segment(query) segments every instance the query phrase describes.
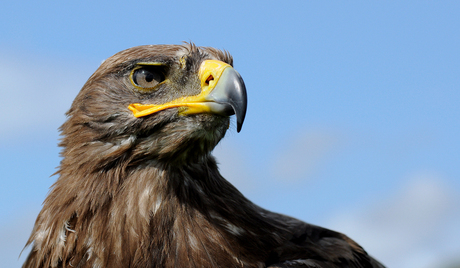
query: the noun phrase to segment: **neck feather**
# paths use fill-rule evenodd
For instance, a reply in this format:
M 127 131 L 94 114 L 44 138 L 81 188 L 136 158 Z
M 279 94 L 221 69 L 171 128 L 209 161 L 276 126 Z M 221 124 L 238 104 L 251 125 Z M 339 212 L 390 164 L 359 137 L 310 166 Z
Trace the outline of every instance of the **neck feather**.
M 276 247 L 280 242 L 279 233 L 283 232 L 281 224 L 264 217 L 262 210 L 248 200 L 219 174 L 214 158 L 210 156 L 198 163 L 176 167 L 152 160 L 132 168 L 127 164 L 118 164 L 115 168 L 92 172 L 71 172 L 61 169 L 59 178 L 46 200 L 42 211 L 37 220 L 30 242 L 34 241 L 34 247 L 40 249 L 37 254 L 52 255 L 47 261 L 54 266 L 71 257 L 74 262 L 84 262 L 103 267 L 124 267 L 128 266 L 149 267 L 186 267 L 193 263 L 197 266 L 256 267 L 260 265 L 259 261 L 268 258 L 267 252 Z M 58 247 L 53 250 L 56 240 Z

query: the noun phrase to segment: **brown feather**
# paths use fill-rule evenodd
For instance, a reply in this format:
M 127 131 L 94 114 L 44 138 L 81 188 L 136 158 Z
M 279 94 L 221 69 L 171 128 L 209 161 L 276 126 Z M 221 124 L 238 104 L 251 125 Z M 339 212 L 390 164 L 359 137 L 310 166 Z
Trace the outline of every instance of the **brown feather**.
M 32 249 L 23 267 L 261 267 L 381 267 L 356 243 L 342 234 L 304 223 L 292 218 L 264 210 L 253 204 L 220 175 L 216 162 L 210 152 L 224 136 L 229 122 L 229 117 L 205 114 L 178 117 L 176 109 L 168 109 L 147 117 L 135 118 L 127 108 L 130 103 L 145 102 L 164 103 L 181 96 L 194 95 L 199 92 L 198 68 L 204 59 L 217 59 L 232 65 L 233 60 L 229 53 L 212 48 L 198 47 L 193 44 L 135 47 L 118 53 L 103 62 L 82 88 L 67 114 L 68 118 L 61 128 L 62 138 L 61 144 L 63 160 L 57 173 L 59 177 L 45 201 L 27 244 L 32 244 Z M 168 66 L 168 82 L 149 94 L 137 92 L 126 82 L 130 71 L 136 62 L 162 62 Z M 180 60 L 185 58 L 185 66 L 181 66 Z

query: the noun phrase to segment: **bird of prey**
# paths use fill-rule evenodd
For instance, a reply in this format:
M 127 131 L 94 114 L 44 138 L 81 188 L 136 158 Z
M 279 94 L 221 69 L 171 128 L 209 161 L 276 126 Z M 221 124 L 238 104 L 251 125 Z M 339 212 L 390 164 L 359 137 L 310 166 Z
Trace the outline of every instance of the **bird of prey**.
M 212 150 L 224 136 L 230 125 L 230 115 L 236 115 L 237 131 L 241 129 L 246 113 L 247 97 L 244 82 L 233 66 L 233 57 L 227 52 L 208 47 L 199 47 L 190 42 L 179 45 L 151 45 L 134 47 L 120 52 L 105 60 L 84 85 L 67 113 L 67 120 L 60 129 L 61 133 L 62 160 L 57 173 L 59 177 L 52 187 L 37 218 L 27 245 L 31 245 L 31 251 L 23 266 L 27 268 L 56 267 L 242 267 L 252 268 L 275 267 L 384 267 L 355 242 L 343 234 L 303 222 L 290 217 L 265 210 L 248 200 L 220 174 Z

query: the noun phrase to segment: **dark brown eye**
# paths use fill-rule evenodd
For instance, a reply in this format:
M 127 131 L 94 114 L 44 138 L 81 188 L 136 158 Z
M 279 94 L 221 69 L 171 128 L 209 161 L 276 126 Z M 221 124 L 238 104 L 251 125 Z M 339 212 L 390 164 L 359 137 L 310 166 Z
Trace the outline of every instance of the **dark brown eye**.
M 144 89 L 151 89 L 153 88 L 160 83 L 165 80 L 164 70 L 163 70 L 162 66 L 143 66 L 141 67 L 133 70 L 131 74 L 131 82 L 132 82 L 134 86 Z

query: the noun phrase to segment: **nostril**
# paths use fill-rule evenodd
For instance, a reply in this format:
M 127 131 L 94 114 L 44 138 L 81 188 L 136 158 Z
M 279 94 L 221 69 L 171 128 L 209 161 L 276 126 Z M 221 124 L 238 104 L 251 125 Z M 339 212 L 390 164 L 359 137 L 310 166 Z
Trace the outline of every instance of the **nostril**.
M 214 77 L 211 75 L 209 75 L 208 78 L 207 78 L 205 83 L 208 85 L 209 85 L 210 81 L 214 80 Z

